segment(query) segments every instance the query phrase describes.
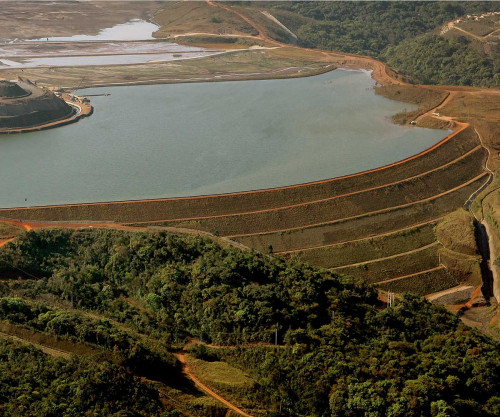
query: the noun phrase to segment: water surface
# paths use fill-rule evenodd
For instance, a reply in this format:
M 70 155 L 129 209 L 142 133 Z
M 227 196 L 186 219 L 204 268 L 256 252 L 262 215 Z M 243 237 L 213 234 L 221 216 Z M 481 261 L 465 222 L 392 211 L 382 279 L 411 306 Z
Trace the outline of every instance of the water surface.
M 411 105 L 392 101 L 374 94 L 373 81 L 367 72 L 338 70 L 318 76 L 294 79 L 119 87 L 82 90 L 80 94 L 112 93 L 106 97 L 92 97 L 95 114 L 75 124 L 46 131 L 0 137 L 0 207 L 183 196 L 247 190 L 289 185 L 339 176 L 381 166 L 415 154 L 433 145 L 446 135 L 446 131 L 397 126 L 390 122 L 389 116 L 404 109 L 413 110 Z
M 92 41 L 105 41 L 116 40 L 129 41 L 153 39 L 153 33 L 159 29 L 159 26 L 149 22 L 139 19 L 133 19 L 128 22 L 122 24 L 118 24 L 110 28 L 101 29 L 97 35 L 87 35 L 81 34 L 68 37 L 52 37 L 36 39 L 34 41 L 46 40 L 55 42 L 58 41 L 69 41 L 73 42 Z
M 187 52 L 161 53 L 147 54 L 143 53 L 135 54 L 100 55 L 78 56 L 43 57 L 18 59 L 16 60 L 0 58 L 0 68 L 29 68 L 43 66 L 57 67 L 62 66 L 91 66 L 114 65 L 128 65 L 155 62 L 182 60 L 203 57 L 213 55 L 214 51 L 198 51 L 192 52 Z

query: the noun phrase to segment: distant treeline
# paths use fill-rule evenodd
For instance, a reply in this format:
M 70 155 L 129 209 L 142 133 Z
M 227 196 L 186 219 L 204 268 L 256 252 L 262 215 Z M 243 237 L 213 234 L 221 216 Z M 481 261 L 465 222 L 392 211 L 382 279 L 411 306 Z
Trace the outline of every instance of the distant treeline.
M 463 15 L 500 10 L 500 4 L 496 2 L 415 2 L 411 1 L 397 2 L 388 1 L 366 2 L 332 2 L 303 1 L 299 2 L 280 2 L 268 5 L 280 20 L 297 34 L 300 43 L 304 46 L 371 56 L 382 60 L 405 73 L 415 81 L 433 84 L 457 84 L 496 87 L 500 86 L 500 52 L 497 44 L 488 55 L 484 52 L 484 47 L 480 42 L 467 39 L 463 36 L 452 38 L 438 36 L 439 32 L 438 27 L 443 24 Z

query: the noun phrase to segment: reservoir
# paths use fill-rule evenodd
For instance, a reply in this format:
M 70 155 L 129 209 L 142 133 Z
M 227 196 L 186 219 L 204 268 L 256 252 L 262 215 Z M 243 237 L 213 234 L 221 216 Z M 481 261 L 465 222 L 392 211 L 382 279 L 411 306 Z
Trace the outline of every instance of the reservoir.
M 409 111 L 415 107 L 376 95 L 373 90 L 374 82 L 367 71 L 338 70 L 308 78 L 98 88 L 81 90 L 77 94 L 95 94 L 110 93 L 110 96 L 92 97 L 95 112 L 91 117 L 74 124 L 46 131 L 0 136 L 0 207 L 9 207 L 186 196 L 260 189 L 313 181 L 349 174 L 385 165 L 413 155 L 433 145 L 446 136 L 448 131 L 398 126 L 391 123 L 390 116 L 405 109 Z

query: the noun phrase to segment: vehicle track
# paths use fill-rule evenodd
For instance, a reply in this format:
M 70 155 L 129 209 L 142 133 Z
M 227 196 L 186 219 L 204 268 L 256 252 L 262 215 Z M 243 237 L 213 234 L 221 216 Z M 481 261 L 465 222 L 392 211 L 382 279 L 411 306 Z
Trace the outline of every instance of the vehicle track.
M 71 352 L 65 351 L 51 347 L 23 338 L 0 331 L 0 338 L 11 340 L 25 344 L 27 344 L 39 349 L 44 353 L 56 358 L 58 357 L 62 357 L 66 359 L 70 358 L 72 354 Z

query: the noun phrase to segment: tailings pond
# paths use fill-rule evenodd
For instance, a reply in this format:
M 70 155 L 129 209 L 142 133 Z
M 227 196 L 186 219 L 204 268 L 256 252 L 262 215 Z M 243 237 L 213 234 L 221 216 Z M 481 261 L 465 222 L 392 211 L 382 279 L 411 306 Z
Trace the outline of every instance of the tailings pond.
M 0 45 L 0 69 L 11 68 L 29 68 L 43 66 L 57 67 L 66 66 L 119 65 L 166 61 L 173 61 L 181 59 L 197 58 L 214 54 L 214 50 L 196 47 L 182 46 L 175 43 L 155 40 L 153 34 L 159 27 L 155 24 L 138 19 L 134 19 L 126 23 L 103 29 L 96 35 L 76 35 L 68 37 L 54 37 L 26 40 L 12 40 Z
M 375 95 L 369 72 L 336 70 L 319 76 L 295 79 L 181 84 L 103 88 L 80 90 L 78 94 L 95 94 L 110 93 L 110 96 L 92 97 L 95 114 L 74 124 L 40 132 L 0 136 L 0 207 L 9 207 L 183 196 L 230 192 L 275 187 L 335 177 L 385 165 L 415 154 L 435 144 L 446 135 L 446 131 L 397 126 L 391 123 L 390 116 L 405 109 L 412 110 L 412 106 Z

